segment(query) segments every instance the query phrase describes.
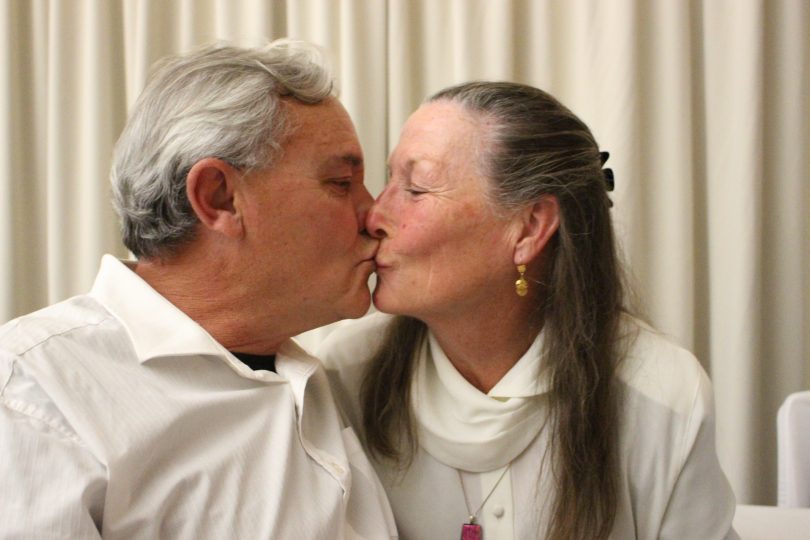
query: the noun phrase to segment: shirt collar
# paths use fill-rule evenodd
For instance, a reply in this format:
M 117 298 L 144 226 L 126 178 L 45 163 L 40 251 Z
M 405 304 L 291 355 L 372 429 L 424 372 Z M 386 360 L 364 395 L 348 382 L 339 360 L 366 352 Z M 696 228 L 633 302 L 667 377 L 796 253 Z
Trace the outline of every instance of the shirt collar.
M 420 445 L 430 454 L 441 462 L 460 469 L 477 472 L 491 471 L 506 465 L 523 452 L 543 427 L 545 412 L 538 397 L 546 386 L 537 377 L 542 376 L 540 356 L 540 337 L 487 395 L 483 394 L 461 376 L 442 350 L 433 334 L 429 333 L 428 343 L 422 346 L 418 357 L 411 392 L 411 397 Z
M 134 262 L 124 262 L 110 255 L 104 255 L 90 295 L 98 301 L 124 325 L 131 339 L 138 359 L 142 363 L 154 358 L 167 356 L 208 355 L 224 357 L 232 364 L 238 363 L 240 367 L 251 371 L 236 359 L 198 324 L 156 291 L 134 272 Z
M 542 358 L 544 341 L 544 332 L 541 331 L 527 351 L 488 393 L 491 398 L 531 397 L 545 393 L 550 389 L 550 383 L 547 372 L 543 368 Z
M 547 374 L 542 371 L 543 332 L 541 331 L 528 349 L 521 357 L 487 394 L 489 397 L 500 399 L 532 397 L 547 392 L 550 386 Z M 438 373 L 444 384 L 456 387 L 472 387 L 452 365 L 433 334 L 429 332 L 429 343 L 430 351 Z

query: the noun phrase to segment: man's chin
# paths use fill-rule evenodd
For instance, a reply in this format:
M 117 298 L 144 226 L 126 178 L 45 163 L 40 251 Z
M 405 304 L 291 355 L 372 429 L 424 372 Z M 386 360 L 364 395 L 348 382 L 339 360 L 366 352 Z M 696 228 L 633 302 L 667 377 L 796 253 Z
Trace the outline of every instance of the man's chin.
M 360 291 L 350 304 L 346 306 L 346 309 L 342 310 L 342 319 L 354 319 L 359 318 L 367 314 L 371 305 L 371 293 L 367 289 Z

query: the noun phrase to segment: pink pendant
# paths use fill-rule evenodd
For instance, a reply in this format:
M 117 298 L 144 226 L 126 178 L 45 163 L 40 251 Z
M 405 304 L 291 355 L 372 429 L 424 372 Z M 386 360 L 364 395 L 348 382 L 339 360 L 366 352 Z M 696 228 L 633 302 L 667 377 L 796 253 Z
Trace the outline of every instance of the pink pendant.
M 480 525 L 473 523 L 466 523 L 462 525 L 461 540 L 482 540 L 482 529 Z

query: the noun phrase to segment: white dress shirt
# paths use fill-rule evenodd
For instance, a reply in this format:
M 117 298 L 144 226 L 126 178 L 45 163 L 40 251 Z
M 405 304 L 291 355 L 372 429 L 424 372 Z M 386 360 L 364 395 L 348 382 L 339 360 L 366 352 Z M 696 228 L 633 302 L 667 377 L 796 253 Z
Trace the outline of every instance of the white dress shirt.
M 547 447 L 548 431 L 529 427 L 539 417 L 526 408 L 534 407 L 544 419 L 544 397 L 548 389 L 539 354 L 542 336 L 486 396 L 472 386 L 453 368 L 433 337 L 419 351 L 412 388 L 412 404 L 420 445 L 411 467 L 403 472 L 383 461 L 374 463 L 391 502 L 402 539 L 457 538 L 467 517 L 492 492 L 477 517 L 487 540 L 536 540 L 548 522 L 549 496 L 554 488 L 542 457 Z M 638 330 L 618 373 L 624 392 L 620 416 L 618 503 L 611 539 L 706 539 L 738 538 L 731 525 L 736 501 L 718 462 L 714 442 L 714 415 L 710 381 L 694 357 L 639 322 L 628 318 L 626 328 Z M 362 425 L 359 404 L 360 387 L 370 356 L 379 344 L 391 317 L 379 313 L 340 325 L 319 347 L 333 390 L 351 425 Z M 476 443 L 482 447 L 478 455 L 470 450 Z M 452 452 L 453 441 L 458 441 L 458 452 Z M 509 433 L 508 441 L 494 435 Z M 487 434 L 475 441 L 477 431 Z M 459 470 L 465 484 L 462 492 Z
M 13 321 L 0 328 L 0 538 L 213 538 L 276 539 L 395 538 L 393 519 L 383 491 L 351 428 L 342 426 L 324 373 L 318 362 L 290 340 L 277 351 L 276 372 L 253 371 L 230 354 L 206 332 L 119 261 L 106 255 L 92 291 Z

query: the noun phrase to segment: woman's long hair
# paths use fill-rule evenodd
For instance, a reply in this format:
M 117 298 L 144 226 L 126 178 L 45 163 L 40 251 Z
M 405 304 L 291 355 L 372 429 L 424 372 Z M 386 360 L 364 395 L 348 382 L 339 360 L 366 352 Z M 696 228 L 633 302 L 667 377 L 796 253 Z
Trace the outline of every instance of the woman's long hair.
M 554 539 L 606 539 L 611 531 L 617 504 L 618 462 L 618 390 L 614 377 L 621 354 L 618 336 L 623 297 L 622 277 L 614 240 L 606 176 L 597 143 L 587 126 L 551 95 L 529 86 L 512 83 L 472 82 L 442 90 L 427 101 L 452 101 L 487 120 L 488 131 L 483 158 L 494 205 L 506 211 L 531 205 L 546 194 L 558 198 L 560 226 L 547 248 L 550 254 L 543 280 L 546 291 L 536 309 L 543 322 L 544 342 L 543 359 L 551 384 L 548 399 L 549 455 L 555 488 L 546 537 Z M 379 458 L 389 458 L 407 467 L 418 445 L 410 405 L 410 389 L 416 354 L 427 333 L 423 322 L 407 317 L 396 317 L 366 375 L 362 389 L 363 426 L 369 450 Z

